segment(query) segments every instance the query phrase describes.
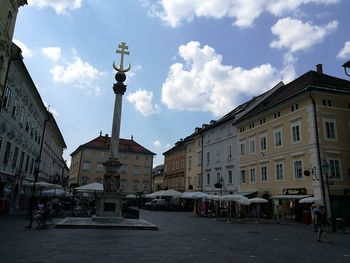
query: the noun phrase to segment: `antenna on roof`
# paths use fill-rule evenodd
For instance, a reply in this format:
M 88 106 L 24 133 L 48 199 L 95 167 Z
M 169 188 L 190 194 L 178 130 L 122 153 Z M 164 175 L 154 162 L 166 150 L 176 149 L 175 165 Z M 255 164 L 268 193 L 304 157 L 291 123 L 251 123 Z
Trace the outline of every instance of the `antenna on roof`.
M 133 142 L 133 135 L 131 135 L 131 139 Z

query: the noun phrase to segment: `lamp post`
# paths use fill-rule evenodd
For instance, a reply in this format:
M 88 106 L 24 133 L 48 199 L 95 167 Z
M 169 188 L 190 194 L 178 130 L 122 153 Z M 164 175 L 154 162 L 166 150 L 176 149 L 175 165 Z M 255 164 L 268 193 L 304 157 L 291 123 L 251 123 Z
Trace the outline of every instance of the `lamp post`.
M 220 194 L 222 197 L 222 193 L 223 183 L 224 181 L 222 177 L 219 178 L 221 179 L 218 179 L 217 183 L 214 184 L 215 188 L 220 188 Z
M 343 64 L 342 67 L 344 67 L 345 74 L 350 77 L 350 73 L 347 72 L 347 68 L 350 68 L 350 60 L 349 60 Z
M 34 165 L 34 177 L 33 192 L 33 196 L 34 196 L 36 189 L 36 185 L 38 178 L 38 177 L 40 170 L 40 159 L 38 156 L 35 160 Z
M 326 210 L 326 212 L 329 218 L 331 218 L 330 198 L 330 196 L 329 183 L 328 178 L 330 166 L 326 160 L 323 160 L 321 165 L 322 167 L 323 174 L 326 180 L 326 186 L 325 184 L 326 190 L 325 192 L 327 193 L 324 197 L 324 202 Z

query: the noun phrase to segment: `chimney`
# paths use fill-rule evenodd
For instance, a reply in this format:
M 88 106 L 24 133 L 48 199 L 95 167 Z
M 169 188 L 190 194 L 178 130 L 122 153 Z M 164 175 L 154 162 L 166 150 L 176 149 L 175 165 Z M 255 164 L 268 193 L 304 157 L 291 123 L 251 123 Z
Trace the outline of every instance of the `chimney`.
M 322 74 L 323 74 L 323 71 L 322 64 L 318 64 L 317 63 L 316 68 L 317 73 Z
M 105 134 L 105 137 L 108 138 L 108 134 Z

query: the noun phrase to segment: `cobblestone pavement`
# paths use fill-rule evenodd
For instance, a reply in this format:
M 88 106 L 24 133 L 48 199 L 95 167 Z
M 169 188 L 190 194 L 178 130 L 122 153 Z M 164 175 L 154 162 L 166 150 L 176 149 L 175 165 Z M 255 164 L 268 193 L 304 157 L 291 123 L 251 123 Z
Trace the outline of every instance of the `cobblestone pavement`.
M 52 227 L 40 230 L 23 228 L 28 223 L 23 216 L 0 216 L 0 263 L 15 262 L 202 262 L 304 262 L 330 263 L 343 262 L 350 262 L 350 234 L 336 233 L 331 233 L 330 237 L 334 240 L 333 244 L 316 242 L 316 236 L 311 227 L 301 224 L 258 224 L 253 222 L 245 223 L 228 223 L 208 218 L 197 217 L 188 212 L 161 212 L 140 210 L 141 217 L 159 226 L 159 231 L 139 230 L 87 229 L 59 229 Z

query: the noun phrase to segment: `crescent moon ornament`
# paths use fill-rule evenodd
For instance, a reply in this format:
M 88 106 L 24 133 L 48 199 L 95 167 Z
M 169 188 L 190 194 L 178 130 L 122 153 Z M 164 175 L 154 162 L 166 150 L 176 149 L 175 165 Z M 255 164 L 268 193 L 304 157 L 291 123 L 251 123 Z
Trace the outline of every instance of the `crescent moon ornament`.
M 130 63 L 127 68 L 124 68 L 124 55 L 129 55 L 128 47 L 125 42 L 120 42 L 122 43 L 117 46 L 122 50 L 118 50 L 117 48 L 116 52 L 117 54 L 120 53 L 121 55 L 120 67 L 118 68 L 115 64 L 115 62 L 113 62 L 113 67 L 116 71 L 124 73 L 130 70 L 131 66 Z

